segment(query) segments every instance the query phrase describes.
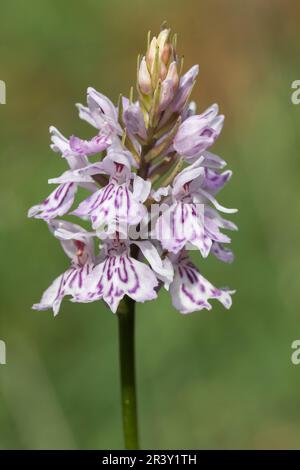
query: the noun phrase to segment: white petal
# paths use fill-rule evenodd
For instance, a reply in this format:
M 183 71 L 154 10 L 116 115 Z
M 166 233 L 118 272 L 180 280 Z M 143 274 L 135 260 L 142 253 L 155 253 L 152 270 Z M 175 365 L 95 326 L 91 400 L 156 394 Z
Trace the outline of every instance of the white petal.
M 236 209 L 226 208 L 219 204 L 217 200 L 210 194 L 207 191 L 200 189 L 199 192 L 201 194 L 207 198 L 220 212 L 229 213 L 234 213 L 238 212 L 238 209 Z
M 162 260 L 155 246 L 149 241 L 145 240 L 143 241 L 137 241 L 131 242 L 139 247 L 142 253 L 149 263 L 154 272 L 156 273 L 158 278 L 169 284 L 173 279 L 174 271 L 172 265 L 168 261 Z
M 81 183 L 94 183 L 94 181 L 91 177 L 91 176 L 80 173 L 78 173 L 78 170 L 72 171 L 74 170 L 67 170 L 60 176 L 56 178 L 52 178 L 48 180 L 49 185 L 50 184 L 63 184 L 72 182 Z
M 94 127 L 98 129 L 98 127 L 95 121 L 89 108 L 82 105 L 83 104 L 77 103 L 76 104 L 77 109 L 78 107 L 79 113 L 79 117 Z
M 200 176 L 204 176 L 204 169 L 202 165 L 203 159 L 203 157 L 199 157 L 192 165 L 190 165 L 183 170 L 174 178 L 173 185 L 173 195 L 175 196 L 181 192 L 184 185 L 184 184 L 194 180 Z
M 168 186 L 162 187 L 158 189 L 155 192 L 154 189 L 151 193 L 151 197 L 157 202 L 161 202 L 159 201 L 164 197 L 168 196 L 170 193 L 171 188 L 169 184 Z
M 143 203 L 148 197 L 151 189 L 151 182 L 147 180 L 145 180 L 139 176 L 135 174 L 134 176 L 133 185 L 133 197 L 138 201 Z
M 53 309 L 54 315 L 57 315 L 64 295 L 63 291 L 64 279 L 65 273 L 55 279 L 49 287 L 42 296 L 41 301 L 37 304 L 35 304 L 31 307 L 36 310 L 42 310 Z

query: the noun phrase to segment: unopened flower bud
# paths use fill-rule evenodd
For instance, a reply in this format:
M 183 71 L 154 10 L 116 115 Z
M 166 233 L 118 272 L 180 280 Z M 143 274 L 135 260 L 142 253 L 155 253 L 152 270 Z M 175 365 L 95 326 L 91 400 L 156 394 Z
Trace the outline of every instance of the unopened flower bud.
M 167 74 L 167 69 L 166 65 L 162 62 L 160 60 L 159 67 L 159 77 L 162 81 L 163 80 L 166 78 Z
M 191 92 L 195 82 L 197 76 L 199 71 L 199 66 L 195 65 L 190 69 L 181 77 L 178 89 L 173 103 L 172 104 L 172 108 L 173 112 L 180 112 L 185 104 Z
M 170 35 L 170 31 L 169 29 L 165 29 L 160 32 L 160 33 L 157 39 L 157 43 L 159 46 L 160 59 L 161 59 L 163 63 L 167 65 L 169 61 L 171 53 L 172 50 L 171 45 L 168 41 L 169 35 Z
M 171 31 L 167 29 L 162 30 L 157 38 L 153 37 L 152 39 L 146 55 L 147 64 L 149 69 L 153 74 L 153 70 L 156 56 L 158 49 L 158 56 L 159 62 L 158 66 L 159 70 L 159 75 L 162 80 L 166 79 L 167 71 L 167 66 L 169 62 L 172 50 L 172 47 L 168 40 L 170 32 Z
M 174 95 L 177 89 L 179 81 L 179 79 L 177 71 L 177 66 L 176 62 L 172 62 L 169 67 L 167 75 L 165 79 L 162 83 L 160 102 L 159 106 L 159 110 L 161 111 L 165 110 L 168 105 L 170 104 L 174 97 Z
M 156 37 L 153 37 L 152 39 L 146 55 L 147 64 L 150 70 L 152 69 L 154 63 L 156 52 L 157 45 L 157 41 Z
M 166 79 L 162 82 L 160 98 L 159 105 L 159 112 L 161 112 L 165 110 L 172 100 L 174 95 L 173 89 L 173 85 L 171 80 Z
M 179 83 L 179 78 L 177 69 L 177 65 L 175 61 L 170 64 L 166 78 L 166 80 L 170 80 L 172 82 L 174 93 L 177 88 Z
M 145 57 L 143 57 L 142 62 L 141 60 L 138 76 L 138 82 L 140 89 L 144 94 L 148 94 L 152 91 L 151 80 L 150 74 L 148 70 Z

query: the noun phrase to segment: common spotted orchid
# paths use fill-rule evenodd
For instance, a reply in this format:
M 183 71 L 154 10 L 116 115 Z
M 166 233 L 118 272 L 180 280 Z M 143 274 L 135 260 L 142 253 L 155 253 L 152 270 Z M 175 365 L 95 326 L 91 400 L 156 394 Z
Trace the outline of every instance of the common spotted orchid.
M 132 341 L 134 303 L 156 299 L 162 287 L 169 291 L 175 309 L 184 314 L 212 308 L 210 301 L 216 299 L 226 308 L 231 308 L 233 291 L 228 288 L 215 288 L 202 274 L 204 261 L 200 272 L 189 256 L 188 250 L 198 251 L 202 260 L 212 254 L 225 263 L 233 262 L 233 253 L 228 247 L 231 240 L 223 230 L 236 230 L 236 225 L 222 216 L 237 211 L 222 206 L 218 200 L 218 194 L 232 176 L 231 171 L 224 171 L 226 162 L 209 151 L 222 130 L 224 119 L 215 104 L 199 114 L 190 98 L 199 70 L 197 64 L 181 75 L 182 63 L 177 54 L 176 41 L 169 29 L 163 27 L 158 36 L 149 39 L 146 53 L 138 58 L 137 96 L 134 100 L 132 87 L 128 98 L 121 96 L 117 105 L 90 86 L 87 91 L 87 105 L 77 104 L 80 117 L 94 128 L 90 137 L 84 138 L 72 135 L 68 140 L 55 128 L 51 126 L 51 148 L 66 160 L 68 167 L 63 174 L 50 179 L 48 183 L 58 185 L 48 198 L 29 210 L 29 217 L 43 218 L 71 261 L 70 267 L 53 282 L 33 308 L 37 310 L 52 309 L 57 314 L 64 296 L 70 297 L 71 301 L 85 303 L 103 300 L 120 320 L 121 351 L 126 341 Z M 59 218 L 68 214 L 90 224 L 90 231 Z M 126 420 L 124 421 L 126 446 L 137 446 L 136 428 L 126 436 Z M 77 188 L 84 187 L 90 194 L 73 207 Z M 133 414 L 135 406 L 124 387 L 123 404 L 125 411 L 129 405 Z M 122 373 L 127 374 L 129 370 L 126 364 Z M 132 356 L 128 362 L 133 367 Z

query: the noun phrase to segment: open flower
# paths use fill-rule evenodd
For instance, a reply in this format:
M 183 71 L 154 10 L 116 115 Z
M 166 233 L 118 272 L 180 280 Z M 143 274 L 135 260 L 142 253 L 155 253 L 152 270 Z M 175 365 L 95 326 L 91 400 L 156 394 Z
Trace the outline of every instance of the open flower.
M 93 164 L 79 171 L 78 173 L 87 175 L 106 174 L 109 178 L 107 185 L 97 191 L 80 204 L 72 214 L 84 218 L 90 218 L 93 228 L 97 228 L 106 226 L 110 224 L 114 224 L 113 231 L 116 231 L 116 224 L 121 225 L 125 227 L 139 223 L 145 215 L 146 210 L 143 203 L 147 198 L 149 194 L 151 186 L 150 182 L 144 180 L 131 172 L 131 167 L 133 160 L 128 156 L 128 152 L 124 152 L 111 150 L 101 163 L 97 164 Z
M 79 294 L 77 298 L 82 302 L 90 302 L 96 300 L 103 299 L 109 306 L 113 313 L 115 313 L 122 298 L 127 295 L 136 301 L 141 302 L 152 300 L 157 297 L 156 287 L 158 286 L 158 281 L 154 273 L 149 266 L 144 263 L 133 258 L 130 254 L 130 245 L 116 238 L 104 243 L 102 255 L 104 259 L 101 263 L 94 267 L 87 281 L 87 290 Z
M 226 172 L 221 175 L 215 175 L 211 169 L 208 174 L 208 169 L 203 168 L 204 158 L 200 157 L 196 162 L 186 168 L 177 175 L 174 180 L 172 186 L 169 190 L 170 195 L 164 202 L 170 205 L 163 212 L 158 219 L 156 225 L 156 238 L 161 241 L 163 248 L 174 253 L 178 253 L 189 244 L 199 249 L 203 257 L 207 257 L 210 251 L 213 241 L 224 243 L 230 242 L 229 238 L 220 232 L 219 228 L 224 228 L 235 229 L 235 225 L 226 221 L 212 208 L 207 204 L 212 203 L 220 210 L 231 213 L 237 211 L 234 209 L 227 209 L 219 205 L 211 193 L 215 193 L 227 182 L 231 175 L 231 172 Z M 162 192 L 153 194 L 154 199 Z
M 91 271 L 94 266 L 95 259 L 94 258 L 93 243 L 89 235 L 84 229 L 77 225 L 64 221 L 53 221 L 49 223 L 49 227 L 52 232 L 60 241 L 64 251 L 71 261 L 71 265 L 65 272 L 55 279 L 48 289 L 44 293 L 39 303 L 32 306 L 37 310 L 44 310 L 52 308 L 55 315 L 58 314 L 62 300 L 67 295 L 75 299 L 82 296 L 87 287 L 86 280 Z

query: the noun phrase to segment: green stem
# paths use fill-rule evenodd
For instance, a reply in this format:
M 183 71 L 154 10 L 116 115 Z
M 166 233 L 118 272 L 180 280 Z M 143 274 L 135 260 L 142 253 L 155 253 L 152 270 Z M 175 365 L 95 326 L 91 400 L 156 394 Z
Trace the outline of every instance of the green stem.
M 135 344 L 134 339 L 135 307 L 135 301 L 126 296 L 121 302 L 118 309 L 119 337 L 119 356 L 120 364 L 121 386 L 122 404 L 123 426 L 125 448 L 129 450 L 134 450 L 139 448 L 138 439 L 137 411 L 136 398 L 135 369 Z

